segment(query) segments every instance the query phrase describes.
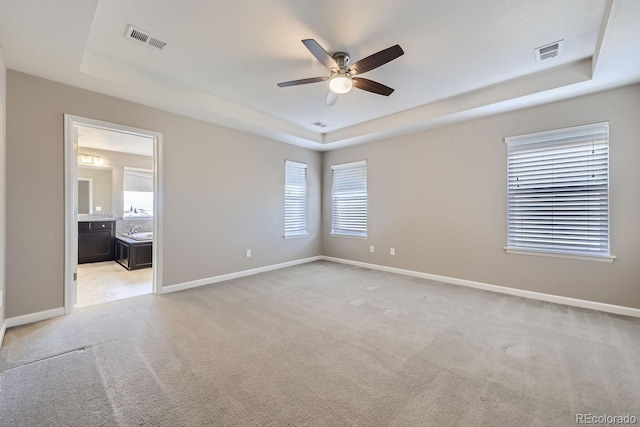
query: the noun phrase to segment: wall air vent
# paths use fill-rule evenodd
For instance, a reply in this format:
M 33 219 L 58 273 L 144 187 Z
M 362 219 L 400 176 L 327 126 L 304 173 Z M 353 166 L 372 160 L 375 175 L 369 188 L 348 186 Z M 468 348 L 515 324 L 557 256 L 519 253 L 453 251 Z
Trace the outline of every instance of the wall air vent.
M 537 62 L 553 58 L 559 56 L 562 50 L 563 40 L 560 40 L 553 43 L 543 46 L 539 47 L 535 49 L 535 57 Z
M 313 122 L 312 125 L 322 128 L 328 127 L 326 126 L 328 125 L 319 121 L 315 121 L 317 122 Z
M 149 46 L 157 49 L 162 50 L 166 47 L 167 43 L 159 38 L 145 31 L 130 25 L 127 30 L 126 37 L 134 40 Z

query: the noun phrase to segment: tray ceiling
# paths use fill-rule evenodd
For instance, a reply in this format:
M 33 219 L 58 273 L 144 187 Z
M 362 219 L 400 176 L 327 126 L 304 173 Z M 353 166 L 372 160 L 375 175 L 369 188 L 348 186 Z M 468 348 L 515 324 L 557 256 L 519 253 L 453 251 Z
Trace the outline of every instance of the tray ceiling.
M 326 150 L 594 92 L 640 81 L 640 2 L 632 0 L 554 0 L 520 1 L 501 0 L 444 2 L 369 0 L 310 2 L 278 0 L 268 2 L 140 0 L 70 0 L 62 3 L 25 0 L 18 2 L 0 1 L 0 41 L 8 68 L 310 148 Z M 276 82 L 330 74 L 300 42 L 313 37 L 330 53 L 346 51 L 354 61 L 398 43 L 406 54 L 364 75 L 396 89 L 389 98 L 357 90 L 341 96 L 334 107 L 324 107 L 328 82 L 278 89 Z M 160 50 L 126 36 L 131 25 L 168 44 Z M 534 49 L 562 39 L 562 53 L 553 59 L 537 62 Z

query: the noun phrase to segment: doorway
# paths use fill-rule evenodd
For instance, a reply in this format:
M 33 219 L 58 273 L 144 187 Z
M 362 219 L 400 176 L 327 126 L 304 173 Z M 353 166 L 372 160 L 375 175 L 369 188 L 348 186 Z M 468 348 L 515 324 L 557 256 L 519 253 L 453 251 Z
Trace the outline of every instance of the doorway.
M 161 289 L 162 221 L 161 197 L 162 193 L 161 164 L 162 133 L 65 114 L 65 284 L 64 295 L 65 313 L 70 313 L 75 308 L 152 292 L 159 295 Z

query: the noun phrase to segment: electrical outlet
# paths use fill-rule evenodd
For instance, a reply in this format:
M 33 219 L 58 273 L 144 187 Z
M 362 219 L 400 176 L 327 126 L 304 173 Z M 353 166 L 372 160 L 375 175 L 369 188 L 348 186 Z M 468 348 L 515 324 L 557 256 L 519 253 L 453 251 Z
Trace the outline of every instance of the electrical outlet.
M 370 245 L 369 251 L 371 252 L 369 253 L 374 253 L 375 251 L 374 246 L 372 245 Z
M 100 212 L 102 211 L 102 207 L 100 206 L 96 206 L 95 208 L 96 212 Z
M 391 256 L 395 256 L 396 252 L 395 254 L 395 248 L 390 248 L 390 254 Z
M 250 249 L 247 249 L 246 252 L 246 257 L 248 258 L 252 256 L 252 253 Z
M 0 291 L 0 306 L 2 306 L 3 302 L 3 291 Z

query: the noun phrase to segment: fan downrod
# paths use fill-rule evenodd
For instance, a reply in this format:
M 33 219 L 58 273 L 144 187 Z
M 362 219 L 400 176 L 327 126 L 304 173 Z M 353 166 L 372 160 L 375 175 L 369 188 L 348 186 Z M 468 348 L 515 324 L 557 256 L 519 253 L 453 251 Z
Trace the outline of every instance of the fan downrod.
M 345 52 L 336 52 L 332 57 L 337 64 L 341 72 L 342 70 L 346 71 L 347 66 L 350 60 L 349 54 Z

